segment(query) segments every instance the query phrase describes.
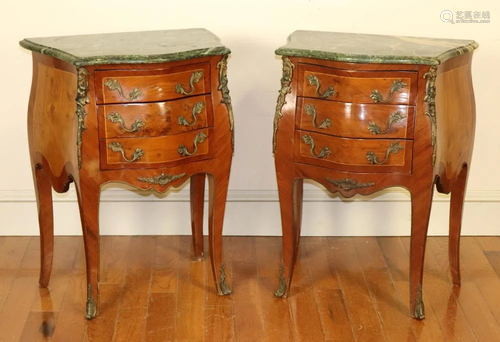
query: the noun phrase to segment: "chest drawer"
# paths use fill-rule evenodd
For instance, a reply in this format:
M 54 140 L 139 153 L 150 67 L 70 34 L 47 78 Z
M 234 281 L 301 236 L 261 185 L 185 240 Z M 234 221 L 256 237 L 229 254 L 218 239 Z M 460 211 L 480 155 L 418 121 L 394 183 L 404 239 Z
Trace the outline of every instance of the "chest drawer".
M 100 121 L 100 138 L 106 138 L 129 137 L 152 137 L 179 133 L 198 129 L 213 126 L 213 114 L 211 98 L 209 95 L 203 95 L 165 102 L 103 105 L 98 106 L 98 110 Z
M 195 95 L 205 94 L 210 92 L 210 69 L 208 63 L 199 63 L 191 65 L 167 69 L 153 70 L 146 70 L 96 71 L 96 78 L 97 100 L 97 104 L 165 101 Z
M 304 163 L 327 167 L 335 167 L 335 169 L 342 170 L 365 172 L 398 172 L 411 173 L 412 141 L 406 140 L 374 139 L 349 139 L 330 136 L 297 130 L 295 134 L 294 158 L 296 162 Z
M 174 135 L 146 138 L 127 138 L 105 139 L 100 139 L 100 149 L 101 169 L 105 170 L 114 169 L 155 168 L 175 165 L 207 159 L 213 158 L 213 144 L 214 132 L 212 128 L 198 130 Z
M 382 72 L 376 71 L 351 71 L 304 64 L 299 64 L 298 91 L 298 96 L 317 98 L 328 100 L 355 103 L 403 104 L 402 105 L 414 104 L 417 91 L 417 73 L 409 71 Z
M 305 130 L 331 135 L 352 138 L 389 138 L 408 139 L 413 138 L 413 129 L 415 108 L 411 106 L 397 105 L 359 104 L 327 101 L 308 98 L 299 98 L 297 104 L 296 127 Z

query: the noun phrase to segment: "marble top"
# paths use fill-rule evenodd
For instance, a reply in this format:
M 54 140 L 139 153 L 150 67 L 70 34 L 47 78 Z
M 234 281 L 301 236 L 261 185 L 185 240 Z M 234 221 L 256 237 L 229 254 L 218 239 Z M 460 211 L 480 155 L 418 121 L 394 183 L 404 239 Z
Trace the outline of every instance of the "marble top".
M 472 40 L 445 39 L 412 37 L 345 33 L 312 31 L 295 31 L 288 38 L 288 43 L 275 51 L 277 55 L 313 58 L 345 62 L 366 63 L 417 64 L 437 65 L 452 57 L 465 54 L 477 48 L 478 44 Z
M 19 42 L 21 46 L 32 51 L 51 56 L 60 59 L 77 66 L 108 64 L 135 63 L 155 63 L 177 61 L 206 56 L 221 55 L 230 53 L 229 49 L 222 45 L 218 37 L 206 29 L 197 28 L 191 29 L 118 33 L 85 35 L 39 38 L 28 38 Z

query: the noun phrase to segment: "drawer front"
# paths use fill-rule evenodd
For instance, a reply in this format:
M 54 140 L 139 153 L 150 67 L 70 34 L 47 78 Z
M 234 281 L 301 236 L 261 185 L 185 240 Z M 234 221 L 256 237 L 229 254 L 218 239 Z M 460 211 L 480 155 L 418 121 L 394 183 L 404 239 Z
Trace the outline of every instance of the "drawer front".
M 412 141 L 406 140 L 372 139 L 349 139 L 330 136 L 304 131 L 297 130 L 295 134 L 295 161 L 321 166 L 330 167 L 334 167 L 339 170 L 346 170 L 364 172 L 411 172 Z
M 154 102 L 182 98 L 188 96 L 204 94 L 210 92 L 210 71 L 208 63 L 199 63 L 186 66 L 167 69 L 156 70 L 128 71 L 100 71 L 96 72 L 96 87 L 102 90 L 96 94 L 98 104 L 107 103 Z
M 298 95 L 306 97 L 319 98 L 327 100 L 356 103 L 401 104 L 403 105 L 414 104 L 417 90 L 417 72 L 407 72 L 349 71 L 303 64 L 299 64 L 299 68 Z
M 325 134 L 353 138 L 385 138 L 408 139 L 413 138 L 413 128 L 415 108 L 411 106 L 397 105 L 359 104 L 336 102 L 306 98 L 299 98 L 297 102 L 297 119 L 296 126 L 303 130 L 314 131 Z
M 101 170 L 113 169 L 153 168 L 176 165 L 190 162 L 213 158 L 213 143 L 214 133 L 213 129 L 209 128 L 169 136 L 146 138 L 126 138 L 104 139 L 100 139 Z
M 203 95 L 183 99 L 165 102 L 130 104 L 102 105 L 98 107 L 100 122 L 100 138 L 106 138 L 131 137 L 152 137 L 185 132 L 203 128 L 213 126 L 213 114 L 211 99 L 210 95 Z

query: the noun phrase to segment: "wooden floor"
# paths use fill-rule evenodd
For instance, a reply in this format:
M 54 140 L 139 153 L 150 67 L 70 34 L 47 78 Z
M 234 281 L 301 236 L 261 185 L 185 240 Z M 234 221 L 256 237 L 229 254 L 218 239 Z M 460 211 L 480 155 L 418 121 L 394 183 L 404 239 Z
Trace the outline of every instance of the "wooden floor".
M 56 237 L 54 268 L 49 289 L 38 289 L 39 239 L 32 237 L 0 237 L 0 341 L 189 341 L 398 341 L 500 341 L 500 237 L 462 238 L 462 287 L 453 287 L 449 275 L 446 238 L 429 238 L 424 279 L 425 322 L 410 319 L 408 309 L 408 238 L 303 238 L 290 297 L 286 299 L 276 299 L 272 295 L 277 285 L 277 275 L 281 248 L 279 238 L 225 237 L 225 260 L 233 295 L 226 297 L 216 297 L 207 258 L 202 262 L 193 261 L 190 237 L 103 237 L 101 241 L 101 312 L 99 317 L 88 323 L 84 318 L 85 288 L 85 267 L 81 237 Z

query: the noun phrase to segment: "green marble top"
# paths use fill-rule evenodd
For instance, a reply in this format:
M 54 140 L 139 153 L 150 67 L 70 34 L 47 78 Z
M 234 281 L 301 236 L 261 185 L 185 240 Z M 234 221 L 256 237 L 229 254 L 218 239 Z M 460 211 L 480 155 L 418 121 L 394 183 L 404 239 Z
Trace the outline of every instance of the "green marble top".
M 477 48 L 478 44 L 472 40 L 462 40 L 410 37 L 344 33 L 313 31 L 295 31 L 288 38 L 288 43 L 276 50 L 276 54 L 288 56 L 314 58 L 344 62 L 365 63 L 417 64 L 432 65 L 437 65 L 452 57 L 465 54 Z
M 60 59 L 77 66 L 108 64 L 135 63 L 155 63 L 177 61 L 206 56 L 221 55 L 230 53 L 229 49 L 222 45 L 219 38 L 206 29 L 191 29 L 137 32 L 86 35 L 39 38 L 28 38 L 19 42 L 21 46 L 32 51 L 51 56 Z

